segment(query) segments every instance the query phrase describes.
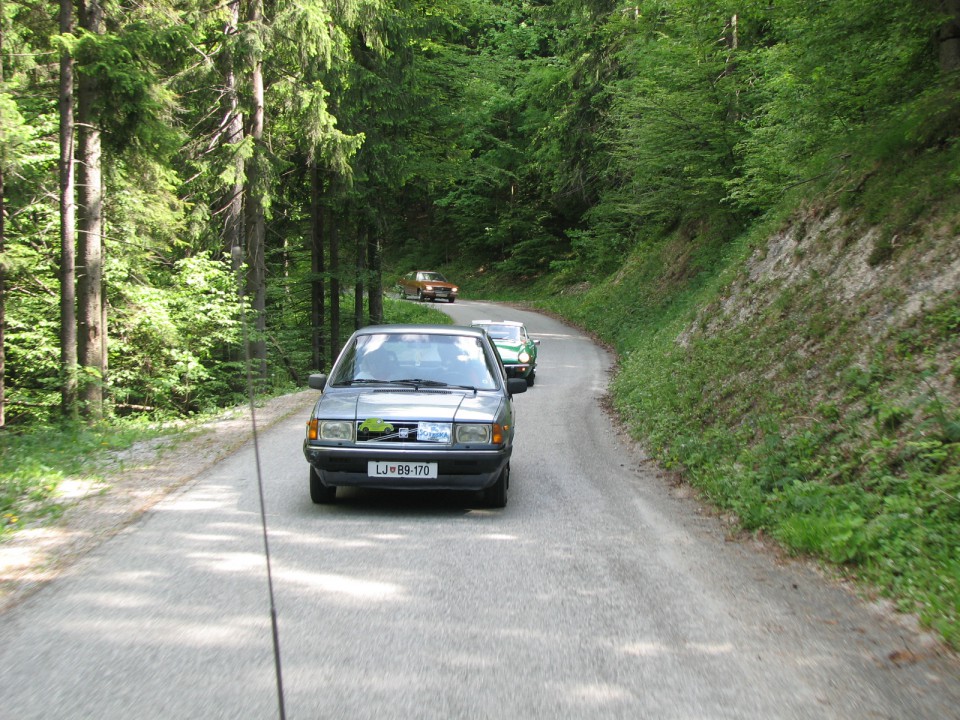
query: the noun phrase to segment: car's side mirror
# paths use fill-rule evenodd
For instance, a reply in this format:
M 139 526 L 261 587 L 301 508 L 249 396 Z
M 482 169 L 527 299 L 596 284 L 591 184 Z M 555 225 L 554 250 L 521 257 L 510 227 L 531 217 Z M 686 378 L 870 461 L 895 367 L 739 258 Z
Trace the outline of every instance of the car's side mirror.
M 310 374 L 308 378 L 308 384 L 309 388 L 322 391 L 325 387 L 327 379 L 326 374 L 315 373 L 317 374 Z
M 533 340 L 534 344 L 539 346 L 541 342 L 540 339 L 535 339 Z
M 522 378 L 509 378 L 507 381 L 507 388 L 508 392 L 511 396 L 517 394 L 526 392 L 528 387 L 527 381 Z

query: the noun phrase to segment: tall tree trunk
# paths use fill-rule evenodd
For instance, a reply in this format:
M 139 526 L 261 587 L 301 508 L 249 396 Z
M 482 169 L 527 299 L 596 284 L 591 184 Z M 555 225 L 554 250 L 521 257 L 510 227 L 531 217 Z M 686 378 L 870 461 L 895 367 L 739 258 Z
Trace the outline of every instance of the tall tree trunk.
M 101 383 L 104 412 L 107 413 L 111 397 L 109 377 L 108 328 L 108 307 L 105 275 L 102 275 L 103 281 L 101 285 L 101 301 L 100 305 L 101 311 Z M 101 262 L 103 268 L 106 264 L 106 250 L 105 235 L 101 234 Z
M 355 243 L 355 273 L 354 296 L 354 330 L 360 329 L 364 324 L 364 297 L 366 266 L 365 240 L 366 236 L 366 231 L 358 231 Z
M 255 332 L 250 344 L 250 354 L 256 375 L 263 381 L 267 375 L 266 352 L 266 274 L 265 251 L 264 183 L 261 165 L 265 160 L 262 145 L 264 126 L 264 96 L 262 54 L 258 49 L 250 59 L 251 102 L 252 107 L 247 134 L 253 140 L 254 148 L 251 160 L 247 164 L 245 202 L 245 238 L 247 242 L 247 259 L 248 265 L 247 294 L 251 297 L 255 321 Z M 250 0 L 248 21 L 258 32 L 262 32 L 263 14 L 262 0 Z
M 368 259 L 368 269 L 367 278 L 369 320 L 371 324 L 381 324 L 384 318 L 383 305 L 382 260 L 382 245 L 379 232 L 374 236 L 368 237 L 367 247 Z
M 99 91 L 96 80 L 84 75 L 79 78 L 78 96 L 79 152 L 78 165 L 79 205 L 77 289 L 78 360 L 83 376 L 78 383 L 78 395 L 84 416 L 91 420 L 97 420 L 103 416 L 104 357 L 102 236 L 103 232 L 103 205 L 100 132 L 94 110 L 96 99 Z M 98 34 L 103 32 L 104 15 L 99 0 L 84 0 L 81 4 L 81 25 L 87 31 Z
M 339 233 L 337 225 L 333 217 L 333 211 L 329 209 L 327 228 L 328 226 L 330 271 L 330 338 L 331 363 L 336 360 L 340 350 L 340 281 L 339 276 L 340 264 Z
M 324 273 L 325 269 L 323 235 L 323 212 L 322 205 L 323 181 L 316 158 L 310 160 L 311 199 L 310 210 L 311 294 L 312 368 L 322 371 L 325 353 L 323 328 L 324 316 L 325 290 Z
M 74 110 L 74 85 L 73 60 L 67 51 L 63 50 L 60 57 L 59 134 L 60 149 L 59 164 L 59 190 L 61 250 L 60 255 L 60 347 L 61 369 L 61 411 L 65 418 L 72 420 L 77 416 L 77 343 L 75 270 L 76 254 L 76 220 L 74 154 L 75 133 Z M 71 34 L 74 29 L 73 0 L 60 0 L 59 23 L 61 34 Z
M 941 0 L 942 11 L 948 16 L 947 22 L 941 26 L 938 39 L 939 43 L 940 67 L 942 73 L 946 74 L 960 69 L 960 0 Z
M 243 193 L 244 161 L 241 153 L 236 149 L 243 138 L 243 116 L 239 109 L 239 99 L 236 74 L 236 58 L 231 45 L 231 49 L 226 51 L 222 59 L 222 69 L 224 77 L 224 93 L 222 104 L 221 141 L 234 147 L 234 183 L 224 205 L 223 247 L 226 254 L 232 258 L 234 274 L 238 271 L 243 258 L 234 249 L 243 247 Z M 231 36 L 236 35 L 239 22 L 240 4 L 239 0 L 232 0 L 228 5 L 230 16 L 230 23 L 224 30 L 224 35 Z

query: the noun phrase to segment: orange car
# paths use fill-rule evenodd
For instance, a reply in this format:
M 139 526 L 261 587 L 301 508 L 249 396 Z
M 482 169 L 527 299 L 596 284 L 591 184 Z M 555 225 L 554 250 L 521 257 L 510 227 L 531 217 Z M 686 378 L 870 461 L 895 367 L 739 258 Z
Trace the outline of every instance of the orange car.
M 408 298 L 415 297 L 419 300 L 446 300 L 450 303 L 455 302 L 459 288 L 445 279 L 439 272 L 431 271 L 411 271 L 398 280 L 401 294 Z

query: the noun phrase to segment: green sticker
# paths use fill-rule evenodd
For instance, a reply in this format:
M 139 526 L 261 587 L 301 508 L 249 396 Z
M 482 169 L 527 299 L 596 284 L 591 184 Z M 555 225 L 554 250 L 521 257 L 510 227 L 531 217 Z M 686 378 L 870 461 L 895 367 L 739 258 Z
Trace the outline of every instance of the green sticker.
M 358 431 L 381 432 L 393 431 L 394 427 L 391 423 L 385 423 L 381 418 L 368 418 L 359 426 Z

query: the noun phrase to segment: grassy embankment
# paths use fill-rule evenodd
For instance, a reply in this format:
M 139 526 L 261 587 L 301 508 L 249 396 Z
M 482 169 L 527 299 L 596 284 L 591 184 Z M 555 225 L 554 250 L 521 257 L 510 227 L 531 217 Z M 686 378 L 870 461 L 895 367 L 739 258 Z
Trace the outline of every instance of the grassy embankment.
M 895 167 L 861 184 L 859 196 L 842 208 L 830 198 L 757 224 L 732 242 L 719 242 L 708 230 L 692 236 L 674 236 L 637 249 L 614 274 L 589 282 L 549 277 L 511 288 L 500 278 L 451 271 L 465 286 L 464 296 L 530 301 L 594 332 L 618 351 L 620 367 L 612 386 L 613 402 L 631 431 L 665 467 L 680 473 L 717 506 L 735 514 L 744 529 L 776 538 L 790 552 L 822 558 L 919 617 L 960 649 L 960 293 L 956 290 L 960 268 L 960 196 L 934 184 L 943 158 L 934 157 Z

